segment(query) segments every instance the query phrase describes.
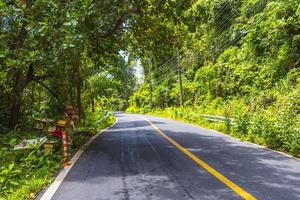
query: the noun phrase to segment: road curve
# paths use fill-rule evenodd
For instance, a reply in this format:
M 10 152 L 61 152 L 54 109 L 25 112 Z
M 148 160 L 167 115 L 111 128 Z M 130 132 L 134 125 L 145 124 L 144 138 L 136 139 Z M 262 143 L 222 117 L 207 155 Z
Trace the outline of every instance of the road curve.
M 275 152 L 246 143 L 217 132 L 188 124 L 167 119 L 149 116 L 118 113 L 117 116 L 119 120 L 115 125 L 96 138 L 90 146 L 73 167 L 55 193 L 51 200 L 152 200 L 183 200 L 187 199 L 204 200 L 225 199 L 232 200 L 239 199 L 288 200 L 300 200 L 300 161 Z M 235 190 L 228 186 L 224 180 L 217 176 L 216 172 L 242 190 Z M 202 162 L 211 168 L 206 168 L 197 163 L 195 159 Z M 240 192 L 251 195 L 245 197 Z M 153 122 L 152 126 L 149 121 Z

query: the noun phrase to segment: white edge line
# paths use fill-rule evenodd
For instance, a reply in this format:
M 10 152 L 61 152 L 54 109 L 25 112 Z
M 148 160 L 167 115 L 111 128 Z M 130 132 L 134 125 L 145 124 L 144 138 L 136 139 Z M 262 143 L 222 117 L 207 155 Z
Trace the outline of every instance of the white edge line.
M 51 199 L 57 190 L 60 185 L 63 181 L 70 170 L 74 165 L 78 159 L 79 159 L 82 154 L 95 138 L 99 136 L 100 134 L 114 126 L 118 121 L 118 120 L 117 116 L 116 119 L 114 123 L 110 126 L 102 130 L 94 136 L 89 139 L 76 153 L 72 158 L 71 161 L 71 165 L 67 167 L 64 168 L 55 179 L 43 195 L 40 200 L 51 200 Z
M 181 120 L 171 119 L 173 118 L 160 117 L 161 118 L 172 120 L 177 122 L 181 122 L 182 123 L 191 125 L 205 129 L 212 131 L 218 134 L 220 134 L 226 136 L 230 138 L 238 141 L 244 143 L 261 148 L 262 149 L 270 151 L 274 153 L 280 154 L 287 157 L 291 158 L 295 160 L 300 161 L 300 158 L 298 158 L 283 152 L 271 149 L 267 147 L 244 140 L 231 136 L 233 135 L 226 134 L 216 130 L 208 128 L 203 127 L 199 125 L 186 122 L 185 122 Z M 159 116 L 151 115 L 147 115 L 153 117 L 157 117 L 159 118 Z M 137 115 L 144 115 L 142 114 L 134 114 Z M 146 114 L 145 116 L 147 116 Z M 142 118 L 144 118 L 143 116 Z

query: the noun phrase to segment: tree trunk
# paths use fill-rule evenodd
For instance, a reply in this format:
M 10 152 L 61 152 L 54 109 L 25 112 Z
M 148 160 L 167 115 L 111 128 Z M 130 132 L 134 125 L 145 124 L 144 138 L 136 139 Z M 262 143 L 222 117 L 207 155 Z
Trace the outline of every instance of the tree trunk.
M 75 66 L 75 74 L 76 78 L 75 76 L 76 84 L 76 100 L 78 112 L 79 119 L 84 118 L 82 105 L 81 96 L 81 81 L 80 64 L 80 59 L 76 59 Z
M 92 108 L 92 112 L 95 112 L 95 102 L 93 96 L 91 102 Z
M 31 92 L 30 96 L 31 100 L 30 112 L 30 116 L 33 117 L 33 110 L 35 102 L 35 84 L 33 83 L 31 87 Z
M 33 71 L 32 64 L 29 69 L 28 68 L 27 78 L 17 66 L 15 69 L 15 75 L 14 73 L 15 82 L 12 95 L 11 102 L 10 114 L 9 123 L 9 128 L 13 128 L 17 125 L 19 118 L 21 106 L 22 96 L 23 91 L 26 85 L 29 83 L 28 78 L 32 78 L 31 76 L 29 77 L 28 75 L 32 75 L 32 69 Z M 12 43 L 9 47 L 13 51 L 13 55 L 14 59 L 17 59 L 17 54 L 18 50 L 22 47 L 27 35 L 27 29 L 26 31 L 27 22 L 25 19 L 24 22 L 16 39 L 16 42 Z M 22 3 L 27 6 L 26 7 L 27 9 L 31 8 L 31 4 L 30 2 L 29 4 L 27 0 L 22 0 Z M 25 13 L 24 18 L 26 18 L 27 13 Z
M 19 118 L 21 108 L 22 100 L 22 96 L 24 89 L 34 78 L 34 69 L 32 64 L 30 64 L 27 70 L 27 73 L 25 74 L 19 69 L 17 68 L 15 72 L 14 79 L 15 77 L 15 82 L 13 90 L 13 92 L 11 100 L 10 116 L 9 121 L 9 128 L 13 128 L 17 125 Z
M 13 93 L 11 101 L 10 115 L 9 122 L 9 128 L 13 129 L 17 124 L 19 119 L 20 112 L 21 106 L 22 95 L 25 85 L 25 80 L 24 75 L 19 71 L 21 70 L 17 70 L 15 74 L 15 84 L 13 89 Z

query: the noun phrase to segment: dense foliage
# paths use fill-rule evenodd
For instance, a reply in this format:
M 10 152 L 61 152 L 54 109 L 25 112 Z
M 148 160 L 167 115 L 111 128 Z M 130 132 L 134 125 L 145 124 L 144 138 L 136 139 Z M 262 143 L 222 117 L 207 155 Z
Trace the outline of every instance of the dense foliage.
M 150 100 L 152 96 L 152 113 L 184 120 L 217 129 L 247 140 L 285 151 L 295 155 L 300 154 L 300 69 L 300 0 L 147 0 L 143 1 L 135 0 L 121 1 L 103 0 L 99 1 L 89 0 L 37 0 L 0 0 L 0 127 L 1 167 L 0 179 L 1 195 L 8 194 L 25 180 L 30 167 L 40 166 L 42 182 L 37 181 L 34 192 L 39 185 L 43 185 L 51 173 L 45 175 L 44 170 L 55 171 L 58 167 L 54 157 L 50 158 L 38 150 L 25 155 L 16 155 L 17 163 L 7 159 L 13 145 L 21 138 L 31 137 L 35 117 L 61 118 L 64 106 L 68 104 L 74 105 L 83 125 L 92 126 L 96 123 L 90 117 L 97 106 L 111 110 L 124 110 L 130 104 L 128 111 L 146 113 L 151 111 Z M 199 114 L 219 115 L 236 119 L 234 124 L 207 123 Z M 137 87 L 135 73 L 137 63 L 141 63 L 145 80 Z M 182 70 L 182 82 L 183 104 L 180 108 L 180 95 L 179 74 Z M 27 189 L 22 198 L 29 198 Z M 16 178 L 21 178 L 21 182 L 15 182 Z M 21 165 L 24 165 L 24 171 L 20 171 Z
M 13 150 L 14 146 L 19 143 L 24 139 L 32 139 L 38 137 L 45 136 L 52 140 L 54 139 L 41 132 L 35 131 L 12 131 L 8 134 L 0 135 L 0 142 L 0 199 L 18 200 L 23 199 L 35 199 L 36 193 L 53 180 L 53 175 L 62 168 L 63 157 L 62 148 L 57 148 L 57 151 L 52 154 L 46 153 L 43 149 L 38 147 L 38 146 L 31 149 L 19 150 Z M 81 126 L 81 130 L 72 133 L 73 144 L 70 148 L 69 152 L 73 155 L 90 137 L 95 135 L 99 130 L 108 126 L 114 122 L 115 118 L 111 115 L 107 115 L 107 113 L 99 111 L 95 112 L 88 110 L 86 112 L 88 124 L 87 122 L 85 126 Z
M 124 106 L 134 86 L 133 68 L 131 64 L 132 59 L 126 59 L 119 53 L 125 46 L 123 22 L 134 13 L 131 8 L 132 3 L 122 4 L 118 2 L 102 1 L 50 1 L 42 0 L 38 1 L 28 0 L 17 1 L 1 0 L 0 5 L 0 100 L 0 127 L 13 129 L 18 124 L 26 125 L 34 117 L 56 117 L 63 112 L 64 105 L 69 104 L 75 105 L 80 116 L 84 119 L 84 111 L 87 107 L 92 106 L 102 98 L 110 99 L 112 97 L 120 99 L 119 104 L 115 104 L 114 108 L 120 108 Z
M 54 175 L 62 166 L 62 151 L 50 156 L 39 148 L 28 151 L 13 151 L 14 146 L 24 139 L 29 139 L 46 135 L 35 129 L 36 118 L 49 118 L 57 120 L 62 118 L 65 105 L 70 104 L 74 105 L 81 121 L 78 127 L 84 131 L 74 133 L 72 150 L 76 151 L 90 137 L 97 132 L 99 128 L 103 128 L 112 123 L 112 117 L 99 121 L 102 116 L 97 110 L 108 110 L 124 109 L 135 85 L 135 78 L 133 72 L 134 58 L 120 53 L 125 47 L 125 21 L 135 15 L 134 1 L 124 4 L 117 1 L 84 1 L 74 0 L 70 1 L 44 0 L 0 0 L 0 199 L 33 199 L 36 193 L 52 180 Z
M 201 118 L 198 114 L 206 114 L 226 116 L 235 118 L 236 122 L 229 132 L 242 138 L 274 148 L 289 152 L 295 155 L 300 154 L 300 133 L 299 129 L 300 109 L 299 105 L 300 79 L 300 6 L 299 0 L 235 0 L 213 1 L 199 0 L 182 7 L 180 14 L 175 6 L 173 12 L 179 16 L 176 21 L 171 17 L 165 19 L 167 23 L 166 27 L 174 27 L 169 42 L 176 41 L 174 46 L 168 46 L 168 53 L 162 48 L 156 49 L 151 55 L 155 63 L 152 70 L 153 88 L 152 104 L 156 110 L 154 113 L 180 119 L 193 119 L 192 113 Z M 131 98 L 131 106 L 128 111 L 145 113 L 150 111 L 150 105 L 149 76 L 146 63 L 144 65 L 147 79 Z M 176 66 L 175 49 L 177 45 L 180 49 L 180 64 L 182 68 L 184 108 L 177 108 L 179 104 L 179 86 Z M 198 124 L 207 125 L 200 118 Z M 159 20 L 161 14 L 154 17 Z M 167 107 L 173 107 L 171 112 Z M 165 31 L 162 35 L 169 34 Z M 167 2 L 163 1 L 167 7 Z

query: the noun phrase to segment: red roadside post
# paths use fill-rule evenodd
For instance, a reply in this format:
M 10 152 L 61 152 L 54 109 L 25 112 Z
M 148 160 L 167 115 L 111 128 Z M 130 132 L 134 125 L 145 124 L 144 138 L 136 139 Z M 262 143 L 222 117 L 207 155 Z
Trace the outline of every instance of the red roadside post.
M 62 136 L 63 144 L 63 157 L 64 155 L 63 161 L 64 167 L 66 167 L 70 165 L 71 164 L 69 160 L 68 148 L 67 135 L 66 131 L 64 129 L 63 134 L 63 138 Z
M 61 129 L 62 135 L 63 151 L 63 163 L 64 167 L 66 167 L 70 165 L 71 164 L 69 160 L 68 146 L 69 144 L 67 140 L 68 140 L 68 136 L 67 135 L 68 133 L 66 129 L 66 121 L 62 120 L 59 120 L 57 123 L 57 127 Z

